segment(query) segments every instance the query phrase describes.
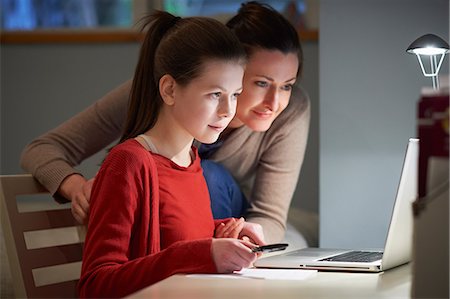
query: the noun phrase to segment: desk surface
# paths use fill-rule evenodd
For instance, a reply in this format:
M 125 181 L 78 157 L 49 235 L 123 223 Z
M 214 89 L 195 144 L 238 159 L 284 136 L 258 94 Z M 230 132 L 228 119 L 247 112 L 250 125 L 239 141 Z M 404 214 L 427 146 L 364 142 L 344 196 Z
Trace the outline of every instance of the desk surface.
M 175 275 L 142 290 L 127 298 L 150 298 L 155 299 L 162 298 L 166 299 L 171 298 L 195 299 L 208 298 L 248 298 L 263 299 L 268 298 L 272 299 L 291 298 L 389 298 L 410 298 L 411 280 L 411 266 L 407 264 L 381 273 L 355 273 L 333 272 L 319 272 L 314 276 L 305 280 L 299 281 L 266 280 L 258 279 L 238 279 L 189 277 L 184 275 Z

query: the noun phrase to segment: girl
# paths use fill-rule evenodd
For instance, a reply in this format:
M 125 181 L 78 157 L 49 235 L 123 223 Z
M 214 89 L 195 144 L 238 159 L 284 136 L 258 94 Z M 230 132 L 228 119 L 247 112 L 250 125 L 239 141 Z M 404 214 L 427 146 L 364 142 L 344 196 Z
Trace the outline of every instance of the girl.
M 245 54 L 239 42 L 232 32 L 219 22 L 205 18 L 189 18 L 181 19 L 164 12 L 158 12 L 148 18 L 144 27 L 149 27 L 142 47 L 131 90 L 129 108 L 124 132 L 119 143 L 110 152 L 99 170 L 92 188 L 91 209 L 83 256 L 83 264 L 79 287 L 80 297 L 122 297 L 176 273 L 228 273 L 251 265 L 258 256 L 250 250 L 256 245 L 247 241 L 229 238 L 214 239 L 216 226 L 220 232 L 215 236 L 225 236 L 227 232 L 240 231 L 243 227 L 241 237 L 247 230 L 241 222 L 232 223 L 229 230 L 223 230 L 223 221 L 213 220 L 208 190 L 202 173 L 197 149 L 191 145 L 195 139 L 205 143 L 213 143 L 235 115 L 236 98 L 242 90 L 243 69 Z

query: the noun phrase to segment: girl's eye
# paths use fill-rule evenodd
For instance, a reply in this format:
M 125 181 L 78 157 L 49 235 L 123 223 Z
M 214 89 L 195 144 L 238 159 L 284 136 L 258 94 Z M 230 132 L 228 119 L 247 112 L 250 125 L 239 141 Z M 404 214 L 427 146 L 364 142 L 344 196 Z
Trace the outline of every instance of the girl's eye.
M 241 93 L 234 93 L 232 97 L 233 100 L 236 100 L 237 98 L 240 94 Z
M 287 91 L 291 91 L 293 87 L 293 85 L 291 84 L 286 84 L 288 85 L 284 85 L 282 88 L 282 90 Z
M 221 93 L 219 92 L 214 92 L 216 93 L 211 93 L 210 95 L 212 99 L 220 99 L 221 95 Z
M 268 85 L 268 83 L 264 81 L 256 81 L 255 84 L 260 87 L 267 87 Z

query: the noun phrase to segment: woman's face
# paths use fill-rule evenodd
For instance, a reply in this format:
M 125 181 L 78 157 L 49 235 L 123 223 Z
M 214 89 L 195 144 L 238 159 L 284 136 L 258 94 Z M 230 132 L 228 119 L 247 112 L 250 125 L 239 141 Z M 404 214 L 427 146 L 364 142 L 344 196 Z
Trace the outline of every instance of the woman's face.
M 288 104 L 292 89 L 292 87 L 296 80 L 299 65 L 298 56 L 294 53 L 285 54 L 277 50 L 268 50 L 263 49 L 254 51 L 247 63 L 244 75 L 243 84 L 243 91 L 238 98 L 238 104 L 235 118 L 230 122 L 230 127 L 235 128 L 245 125 L 255 131 L 265 131 L 269 129 L 272 123 L 281 112 L 285 109 Z
M 212 143 L 216 141 L 221 133 L 228 125 L 233 118 L 236 111 L 237 97 L 242 91 L 242 84 L 244 69 L 243 65 L 237 62 L 217 61 L 209 61 L 204 64 L 201 75 L 193 79 L 190 83 L 185 86 L 178 85 L 175 89 L 175 103 L 173 106 L 173 114 L 177 124 L 189 135 L 193 136 L 197 140 L 203 143 Z

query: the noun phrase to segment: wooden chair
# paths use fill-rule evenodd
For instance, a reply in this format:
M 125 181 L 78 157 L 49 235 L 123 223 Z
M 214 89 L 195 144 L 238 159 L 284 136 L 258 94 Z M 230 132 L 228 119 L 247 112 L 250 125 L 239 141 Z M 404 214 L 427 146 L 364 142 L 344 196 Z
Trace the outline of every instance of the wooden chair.
M 82 246 L 84 241 L 85 231 L 84 226 L 80 226 L 74 219 L 71 213 L 69 204 L 62 205 L 55 202 L 49 192 L 36 181 L 31 175 L 0 175 L 1 222 L 4 235 L 6 249 L 14 287 L 15 297 L 20 298 L 72 298 L 77 297 L 76 286 L 81 272 Z

